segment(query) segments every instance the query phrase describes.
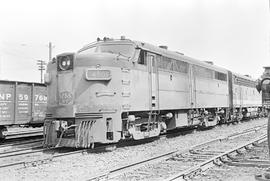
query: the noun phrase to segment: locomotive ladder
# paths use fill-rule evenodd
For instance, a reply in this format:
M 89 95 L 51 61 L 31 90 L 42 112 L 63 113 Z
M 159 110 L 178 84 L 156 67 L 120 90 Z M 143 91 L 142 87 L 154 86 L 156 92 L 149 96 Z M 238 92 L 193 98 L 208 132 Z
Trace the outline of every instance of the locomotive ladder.
M 148 121 L 147 131 L 149 132 L 150 130 L 150 123 L 152 120 L 152 115 L 154 114 L 154 122 L 156 119 L 156 114 L 157 113 L 153 113 L 154 110 L 159 112 L 159 78 L 157 60 L 157 55 L 156 55 L 152 53 L 147 53 L 147 58 L 148 74 L 148 78 L 149 96 L 149 109 L 150 111 Z

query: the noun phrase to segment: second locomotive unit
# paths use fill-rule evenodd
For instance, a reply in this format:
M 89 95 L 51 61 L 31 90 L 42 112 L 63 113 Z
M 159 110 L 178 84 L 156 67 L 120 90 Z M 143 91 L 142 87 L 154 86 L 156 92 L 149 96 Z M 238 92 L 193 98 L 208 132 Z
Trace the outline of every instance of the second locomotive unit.
M 210 62 L 203 62 L 186 56 L 181 53 L 167 50 L 166 46 L 157 47 L 143 42 L 132 41 L 121 37 L 120 41 L 106 38 L 85 46 L 76 53 L 67 53 L 61 54 L 48 64 L 46 82 L 48 86 L 48 106 L 45 124 L 45 146 L 90 147 L 97 143 L 107 143 L 116 142 L 122 139 L 142 139 L 157 136 L 164 132 L 181 127 L 194 126 L 201 126 L 205 127 L 214 126 L 219 123 L 238 121 L 244 118 L 258 116 L 261 111 L 261 95 L 255 90 L 256 81 L 247 76 L 239 75 L 214 65 Z

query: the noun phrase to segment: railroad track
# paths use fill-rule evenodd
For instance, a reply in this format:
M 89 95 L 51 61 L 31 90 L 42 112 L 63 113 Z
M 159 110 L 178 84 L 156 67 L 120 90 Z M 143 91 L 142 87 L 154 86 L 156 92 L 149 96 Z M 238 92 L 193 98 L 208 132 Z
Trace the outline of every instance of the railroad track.
M 47 163 L 57 158 L 69 155 L 82 154 L 88 153 L 99 152 L 106 150 L 110 150 L 114 149 L 119 145 L 115 144 L 111 144 L 109 145 L 104 145 L 91 149 L 72 150 L 64 148 L 50 148 L 52 149 L 45 148 L 41 148 L 41 146 L 32 147 L 28 148 L 24 148 L 19 150 L 10 151 L 5 153 L 0 153 L 0 163 L 4 163 L 5 164 L 0 164 L 0 169 L 11 167 L 20 168 L 39 165 L 42 164 Z M 265 123 L 264 125 L 255 127 L 251 129 L 244 130 L 244 131 L 232 134 L 226 137 L 220 138 L 210 141 L 208 142 L 212 142 L 217 141 L 220 139 L 231 139 L 238 136 L 258 131 L 266 128 L 266 127 Z M 167 155 L 175 153 L 178 151 L 174 151 L 170 153 Z
M 137 162 L 102 173 L 90 178 L 89 180 L 158 180 L 182 180 L 193 176 L 203 171 L 216 164 L 220 164 L 224 157 L 230 157 L 230 153 L 231 154 L 238 151 L 238 150 L 249 146 L 256 142 L 262 141 L 266 139 L 266 135 L 260 135 L 257 139 L 250 141 L 250 139 L 252 136 L 252 132 L 257 134 L 258 130 L 266 129 L 266 125 L 262 125 L 251 129 L 246 130 L 223 137 L 215 139 L 193 146 L 190 148 L 181 151 L 177 150 L 172 151 L 147 159 Z M 241 142 L 245 142 L 244 144 Z
M 10 148 L 19 147 L 27 146 L 33 144 L 38 143 L 42 144 L 43 140 L 43 137 L 42 139 L 40 138 L 35 139 L 37 138 L 23 141 L 19 141 L 7 143 L 0 144 L 0 151 L 6 149 Z
M 1 140 L 0 145 L 0 155 L 4 153 L 10 152 L 14 152 L 18 151 L 23 150 L 34 148 L 38 146 L 42 147 L 43 140 L 44 139 L 40 137 L 42 132 L 42 128 L 36 128 L 31 130 L 25 131 L 26 130 L 20 131 L 12 131 L 7 134 L 11 137 L 8 137 L 8 139 Z
M 36 129 L 32 129 L 25 131 L 26 130 L 20 131 L 12 131 L 8 132 L 6 136 L 5 137 L 6 141 L 8 139 L 12 139 L 24 137 L 42 136 L 43 134 L 43 128 L 34 128 Z
M 242 167 L 253 167 L 266 168 L 270 168 L 269 152 L 268 147 L 268 143 L 266 142 L 263 143 L 255 145 L 256 147 L 248 153 L 246 154 L 237 155 L 237 156 L 230 159 L 231 160 L 224 161 L 224 164 L 225 162 L 227 166 Z
M 267 136 L 266 134 L 264 135 L 259 137 L 251 141 L 249 141 L 236 147 L 220 153 L 216 155 L 213 154 L 213 157 L 211 154 L 211 158 L 207 159 L 199 164 L 189 168 L 189 169 L 182 171 L 166 179 L 165 181 L 185 180 L 186 180 L 191 178 L 197 175 L 199 175 L 203 172 L 212 167 L 216 165 L 220 165 L 223 163 L 227 163 L 230 161 L 227 161 L 233 158 L 232 155 L 233 154 L 235 155 L 244 151 L 244 149 L 252 149 L 250 148 L 254 146 L 254 144 L 261 143 L 267 140 Z M 194 154 L 205 155 L 205 153 L 203 152 L 198 153 L 198 152 Z
M 117 144 L 106 145 L 100 146 L 93 149 L 87 149 L 75 150 L 75 152 L 73 148 L 65 148 L 61 147 L 53 148 L 43 148 L 41 143 L 41 145 L 27 148 L 22 148 L 17 150 L 13 150 L 0 153 L 0 163 L 4 163 L 0 165 L 0 169 L 11 167 L 16 168 L 21 168 L 40 165 L 52 161 L 53 159 L 65 156 L 79 154 L 98 152 L 111 149 L 115 149 L 116 145 Z

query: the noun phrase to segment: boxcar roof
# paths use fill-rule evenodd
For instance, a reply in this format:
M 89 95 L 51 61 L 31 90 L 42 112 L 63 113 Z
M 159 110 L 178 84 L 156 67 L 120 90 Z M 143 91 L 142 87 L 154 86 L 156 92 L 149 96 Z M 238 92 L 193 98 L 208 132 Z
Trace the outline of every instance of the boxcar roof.
M 13 83 L 24 84 L 33 84 L 43 86 L 45 86 L 45 84 L 36 82 L 31 82 L 21 81 L 7 80 L 0 80 L 0 84 L 3 83 L 10 83 L 15 84 Z

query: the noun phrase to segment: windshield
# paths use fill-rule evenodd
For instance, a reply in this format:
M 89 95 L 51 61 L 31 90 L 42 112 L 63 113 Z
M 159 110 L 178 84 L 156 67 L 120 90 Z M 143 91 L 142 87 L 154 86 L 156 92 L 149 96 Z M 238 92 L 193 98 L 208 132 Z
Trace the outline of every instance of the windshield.
M 108 53 L 118 54 L 122 56 L 128 57 L 132 57 L 134 53 L 135 50 L 133 45 L 131 44 L 99 44 L 101 45 L 94 46 L 80 52 L 81 53 L 86 53 L 84 54 L 93 53 L 99 53 L 103 52 Z

